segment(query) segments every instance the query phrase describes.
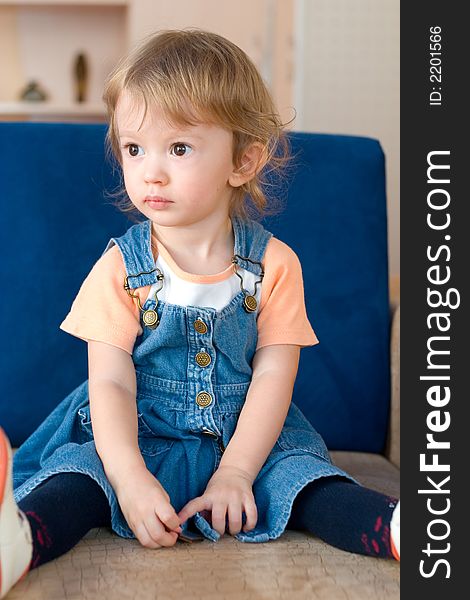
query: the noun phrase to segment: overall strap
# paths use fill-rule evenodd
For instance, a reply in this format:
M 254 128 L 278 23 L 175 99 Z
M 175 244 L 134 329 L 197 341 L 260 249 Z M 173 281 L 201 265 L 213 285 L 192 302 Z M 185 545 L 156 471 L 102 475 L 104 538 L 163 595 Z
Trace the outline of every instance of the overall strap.
M 123 236 L 110 239 L 103 254 L 116 244 L 121 253 L 129 280 L 129 288 L 134 289 L 154 284 L 158 281 L 158 273 L 155 269 L 155 262 L 151 248 L 151 221 L 148 219 L 129 228 Z M 268 231 L 259 223 L 251 219 L 242 219 L 238 217 L 232 217 L 232 222 L 235 240 L 235 255 L 237 255 L 237 264 L 242 268 L 257 275 L 261 275 L 262 271 L 261 263 L 268 243 L 273 234 Z
M 106 247 L 103 253 L 104 255 L 112 246 L 117 245 L 121 253 L 128 278 L 129 288 L 135 289 L 156 283 L 158 279 L 158 271 L 155 270 L 155 262 L 151 248 L 151 222 L 149 219 L 132 226 L 128 229 L 124 235 L 117 238 L 111 238 Z
M 237 259 L 237 263 L 240 267 L 249 271 L 257 275 L 261 275 L 262 269 L 260 265 L 255 263 L 261 263 L 265 253 L 267 245 L 273 234 L 265 229 L 261 224 L 251 219 L 242 219 L 238 217 L 232 217 L 232 223 L 234 231 L 235 241 L 235 255 L 238 255 Z

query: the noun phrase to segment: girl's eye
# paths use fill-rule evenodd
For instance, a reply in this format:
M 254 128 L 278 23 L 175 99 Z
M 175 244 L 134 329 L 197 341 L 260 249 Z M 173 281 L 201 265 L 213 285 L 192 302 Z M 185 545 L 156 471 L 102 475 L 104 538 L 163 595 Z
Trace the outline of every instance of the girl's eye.
M 138 156 L 143 154 L 142 148 L 136 144 L 129 144 L 128 143 L 127 148 L 129 155 L 133 157 Z
M 176 156 L 183 156 L 190 153 L 192 151 L 191 147 L 184 143 L 179 142 L 172 145 L 171 149 L 171 153 Z

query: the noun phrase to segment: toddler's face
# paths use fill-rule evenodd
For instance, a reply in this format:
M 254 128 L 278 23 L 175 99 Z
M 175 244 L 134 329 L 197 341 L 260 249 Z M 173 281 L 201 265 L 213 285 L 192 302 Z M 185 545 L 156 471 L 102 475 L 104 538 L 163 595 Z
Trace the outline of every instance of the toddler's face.
M 208 124 L 199 124 L 195 126 L 171 126 L 159 108 L 149 107 L 143 123 L 144 107 L 137 105 L 127 92 L 123 92 L 116 107 L 116 117 L 121 149 L 122 165 L 126 190 L 132 202 L 139 211 L 158 225 L 167 226 L 187 226 L 203 222 L 217 214 L 228 216 L 230 199 L 233 189 L 232 184 L 237 185 L 236 178 L 232 180 L 234 168 L 232 161 L 232 133 L 219 126 Z

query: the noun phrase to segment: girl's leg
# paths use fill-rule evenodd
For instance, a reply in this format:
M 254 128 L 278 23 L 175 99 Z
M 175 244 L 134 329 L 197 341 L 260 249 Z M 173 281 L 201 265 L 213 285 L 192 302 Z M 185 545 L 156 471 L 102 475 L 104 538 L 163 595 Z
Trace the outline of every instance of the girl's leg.
M 287 528 L 309 531 L 324 541 L 338 548 L 351 552 L 379 557 L 393 557 L 390 540 L 390 524 L 393 512 L 398 500 L 362 486 L 353 483 L 339 476 L 325 477 L 310 483 L 300 491 L 294 502 Z
M 79 473 L 61 473 L 51 477 L 43 482 L 18 503 L 18 507 L 26 516 L 31 527 L 33 543 L 33 552 L 30 570 L 39 566 L 67 552 L 79 542 L 91 528 L 111 525 L 111 515 L 109 503 L 103 490 L 90 476 Z

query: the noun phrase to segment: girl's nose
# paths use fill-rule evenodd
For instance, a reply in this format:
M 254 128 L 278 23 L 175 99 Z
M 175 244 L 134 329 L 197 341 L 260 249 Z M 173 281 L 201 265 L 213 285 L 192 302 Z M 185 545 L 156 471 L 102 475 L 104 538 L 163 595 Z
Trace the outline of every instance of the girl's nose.
M 151 160 L 146 163 L 144 174 L 144 179 L 146 183 L 159 183 L 165 185 L 168 181 L 168 176 L 164 168 L 160 162 L 161 161 Z

